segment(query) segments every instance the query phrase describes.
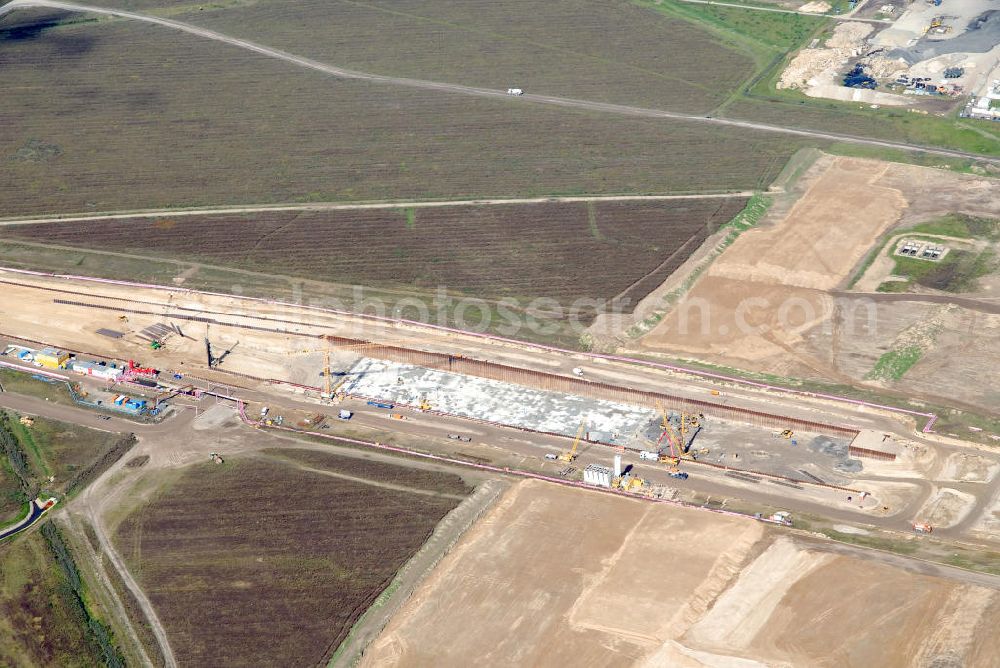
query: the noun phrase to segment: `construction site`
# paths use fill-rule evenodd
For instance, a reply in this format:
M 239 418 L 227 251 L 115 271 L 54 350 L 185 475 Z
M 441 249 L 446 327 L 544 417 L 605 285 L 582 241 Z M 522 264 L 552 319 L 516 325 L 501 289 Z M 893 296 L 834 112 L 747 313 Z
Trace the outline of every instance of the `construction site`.
M 95 512 L 108 513 L 111 533 L 128 507 L 155 502 L 163 486 L 200 466 L 225 475 L 235 466 L 262 476 L 288 444 L 314 452 L 335 451 L 360 461 L 398 459 L 405 466 L 460 473 L 481 489 L 452 511 L 465 520 L 441 520 L 451 533 L 430 543 L 437 552 L 414 555 L 415 565 L 345 640 L 341 666 L 359 657 L 363 665 L 435 662 L 458 666 L 479 655 L 504 663 L 550 663 L 567 659 L 681 666 L 823 664 L 840 625 L 795 626 L 798 617 L 849 616 L 838 602 L 820 594 L 839 582 L 840 591 L 895 592 L 897 603 L 878 609 L 879 625 L 843 644 L 839 665 L 902 665 L 946 655 L 963 656 L 968 665 L 984 665 L 980 648 L 958 633 L 917 643 L 873 643 L 895 624 L 917 629 L 963 616 L 974 631 L 997 617 L 992 561 L 977 550 L 1000 544 L 994 510 L 1000 503 L 1000 455 L 934 434 L 937 414 L 758 383 L 627 357 L 570 351 L 312 307 L 125 282 L 39 274 L 0 269 L 5 298 L 0 305 L 0 385 L 16 375 L 15 391 L 0 391 L 0 405 L 8 410 L 124 429 L 139 435 L 135 469 L 121 465 L 102 479 Z M 971 570 L 940 568 L 917 575 L 903 557 L 868 556 L 852 541 L 947 564 L 961 557 Z M 177 625 L 179 600 L 160 591 L 148 609 Z M 649 559 L 675 564 L 684 577 L 665 580 Z M 815 265 L 803 258 L 795 276 L 819 286 Z M 861 251 L 845 248 L 843 266 L 825 266 L 829 273 L 846 272 Z M 395 477 L 377 484 L 426 496 L 438 493 L 400 485 Z M 518 641 L 480 644 L 483 628 Z M 317 476 L 315 453 L 299 469 Z M 794 626 L 803 643 L 782 641 Z M 330 476 L 351 478 L 358 463 Z M 499 480 L 512 486 L 506 493 L 490 486 Z M 570 511 L 586 521 L 564 521 Z M 951 595 L 956 580 L 964 599 Z

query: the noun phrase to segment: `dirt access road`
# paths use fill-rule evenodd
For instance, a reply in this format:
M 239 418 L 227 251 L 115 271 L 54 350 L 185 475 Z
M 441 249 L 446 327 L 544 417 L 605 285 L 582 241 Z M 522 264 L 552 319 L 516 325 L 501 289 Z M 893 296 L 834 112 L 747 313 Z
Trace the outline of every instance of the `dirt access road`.
M 176 217 L 225 214 L 267 213 L 291 211 L 330 211 L 382 209 L 478 206 L 489 205 L 596 202 L 640 201 L 645 202 L 696 199 L 724 199 L 732 197 L 750 197 L 754 194 L 751 190 L 725 193 L 686 195 L 635 195 L 579 196 L 523 198 L 462 200 L 339 203 L 326 202 L 298 204 L 294 203 L 273 205 L 200 207 L 188 209 L 173 209 L 145 210 L 133 212 L 111 212 L 35 218 L 0 219 L 0 226 L 10 226 L 47 223 L 85 222 L 142 218 Z
M 542 104 L 628 116 L 680 120 L 742 128 L 753 130 L 907 151 L 917 151 L 950 157 L 969 158 L 1000 164 L 1000 158 L 961 151 L 929 147 L 920 145 L 878 140 L 845 134 L 823 132 L 710 116 L 700 116 L 639 107 L 528 93 L 511 99 L 504 90 L 473 87 L 450 83 L 381 75 L 351 70 L 330 65 L 182 22 L 133 12 L 54 0 L 14 0 L 0 9 L 0 17 L 19 8 L 41 7 L 112 16 L 159 25 L 248 50 L 269 57 L 285 61 L 294 65 L 342 78 L 361 80 L 435 91 Z

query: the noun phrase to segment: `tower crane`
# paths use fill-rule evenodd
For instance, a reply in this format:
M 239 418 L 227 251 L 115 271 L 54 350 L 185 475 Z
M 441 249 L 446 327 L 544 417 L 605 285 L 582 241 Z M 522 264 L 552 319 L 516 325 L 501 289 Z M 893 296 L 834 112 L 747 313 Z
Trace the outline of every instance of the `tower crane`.
M 303 350 L 296 350 L 286 353 L 288 355 L 323 353 L 324 357 L 324 364 L 322 374 L 324 378 L 324 389 L 321 395 L 322 398 L 328 400 L 334 398 L 334 390 L 332 381 L 331 364 L 331 350 L 330 337 L 323 337 L 326 344 L 324 348 L 320 348 Z M 356 349 L 362 350 L 373 345 L 367 341 L 343 346 L 338 346 L 338 348 L 350 350 Z

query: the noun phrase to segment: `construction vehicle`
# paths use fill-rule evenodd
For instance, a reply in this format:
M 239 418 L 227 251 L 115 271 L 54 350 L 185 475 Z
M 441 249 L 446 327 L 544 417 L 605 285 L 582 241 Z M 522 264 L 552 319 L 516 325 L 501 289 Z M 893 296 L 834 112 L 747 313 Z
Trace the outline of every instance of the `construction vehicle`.
M 780 434 L 780 436 L 787 439 L 791 439 L 794 434 L 793 430 L 785 429 Z
M 160 341 L 154 340 L 150 342 L 149 347 L 153 350 L 157 350 L 162 349 L 163 345 Z
M 429 402 L 426 395 L 422 395 L 418 408 L 421 412 L 425 412 L 430 410 L 432 406 Z
M 346 410 L 340 410 L 338 414 L 338 419 L 343 420 L 350 420 L 353 415 L 352 411 Z
M 507 88 L 506 94 L 512 96 L 522 96 L 524 93 L 521 88 Z
M 403 415 L 398 413 L 388 413 L 387 416 L 391 419 L 400 420 L 404 420 L 408 419 Z
M 933 529 L 932 525 L 928 523 L 913 523 L 912 527 L 915 532 L 928 534 L 932 533 Z
M 224 463 L 224 461 L 220 454 L 216 453 L 217 452 L 212 452 L 209 456 L 216 464 L 220 464 Z
M 639 490 L 644 486 L 645 482 L 643 479 L 630 475 L 626 475 L 621 478 L 618 483 L 618 487 L 623 490 L 630 492 Z
M 136 362 L 129 359 L 127 368 L 125 371 L 125 375 L 129 377 L 136 376 L 155 376 L 159 373 L 156 369 L 148 367 L 142 367 Z
M 765 516 L 761 513 L 755 513 L 754 517 L 761 521 L 784 526 L 792 526 L 792 522 L 789 513 L 785 511 L 778 511 L 768 516 Z
M 579 444 L 583 437 L 586 429 L 586 422 L 581 422 L 571 448 L 570 450 L 559 455 L 558 460 L 569 463 L 573 462 L 577 457 L 577 452 Z
M 375 400 L 368 400 L 367 405 L 377 408 L 386 409 L 390 409 L 394 408 L 394 403 L 383 402 Z

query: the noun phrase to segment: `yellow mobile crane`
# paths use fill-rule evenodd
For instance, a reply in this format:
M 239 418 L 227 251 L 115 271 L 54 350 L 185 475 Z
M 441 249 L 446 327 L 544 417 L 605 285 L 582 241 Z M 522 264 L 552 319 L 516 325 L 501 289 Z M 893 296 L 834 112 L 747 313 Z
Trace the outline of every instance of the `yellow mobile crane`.
M 586 428 L 586 422 L 581 422 L 577 433 L 570 450 L 559 455 L 559 460 L 569 463 L 574 461 L 577 456 L 577 450 Z

